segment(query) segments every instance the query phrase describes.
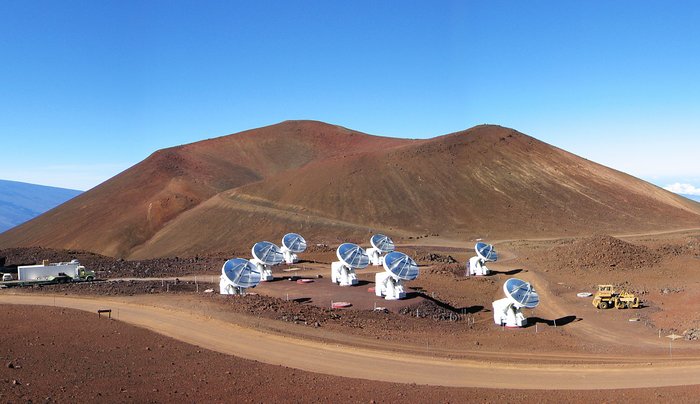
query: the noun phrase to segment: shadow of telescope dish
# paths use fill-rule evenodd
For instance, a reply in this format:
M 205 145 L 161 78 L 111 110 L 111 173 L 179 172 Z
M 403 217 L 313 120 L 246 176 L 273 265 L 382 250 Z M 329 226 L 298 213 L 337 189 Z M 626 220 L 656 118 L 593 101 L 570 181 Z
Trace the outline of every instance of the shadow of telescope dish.
M 255 265 L 246 259 L 238 258 L 233 258 L 225 262 L 222 268 L 222 273 L 227 280 L 233 285 L 237 287 L 248 288 L 255 287 L 261 280 L 261 274 Z
M 366 268 L 369 264 L 369 257 L 363 248 L 353 243 L 342 243 L 337 250 L 337 257 L 343 264 L 356 269 L 361 269 Z
M 503 289 L 505 294 L 508 299 L 510 299 L 515 304 L 521 307 L 529 308 L 531 309 L 536 307 L 539 303 L 539 296 L 531 284 L 520 279 L 515 278 L 511 278 L 505 281 Z
M 371 237 L 370 242 L 372 246 L 383 253 L 386 253 L 394 251 L 395 247 L 394 243 L 390 237 L 380 234 L 376 234 Z
M 478 256 L 484 260 L 493 262 L 497 261 L 498 257 L 497 253 L 492 245 L 482 242 L 478 242 L 475 246 L 475 250 Z
M 278 246 L 273 243 L 266 241 L 262 241 L 255 244 L 252 248 L 252 254 L 254 258 L 266 265 L 275 265 L 280 264 L 283 260 L 283 254 L 281 250 Z
M 383 266 L 385 270 L 395 278 L 408 281 L 416 279 L 419 274 L 419 267 L 413 259 L 405 254 L 400 252 L 389 252 L 384 258 Z
M 301 235 L 294 233 L 288 233 L 283 237 L 282 242 L 283 247 L 285 247 L 293 253 L 300 253 L 305 251 L 307 247 L 307 244 L 305 240 Z

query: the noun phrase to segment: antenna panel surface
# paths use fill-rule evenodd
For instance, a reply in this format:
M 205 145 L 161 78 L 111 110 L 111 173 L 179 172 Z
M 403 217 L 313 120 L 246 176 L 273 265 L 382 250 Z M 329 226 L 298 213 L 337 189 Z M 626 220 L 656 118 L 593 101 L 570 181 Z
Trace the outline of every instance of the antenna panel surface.
M 391 274 L 395 278 L 408 281 L 416 279 L 419 274 L 419 267 L 413 259 L 405 254 L 400 252 L 390 252 L 385 256 L 383 265 L 385 270 Z
M 225 262 L 222 268 L 222 273 L 231 284 L 238 287 L 246 288 L 255 287 L 261 280 L 261 275 L 256 266 L 246 259 L 238 258 L 233 258 Z
M 504 292 L 507 297 L 517 305 L 531 309 L 536 307 L 539 303 L 539 296 L 531 284 L 520 279 L 514 278 L 509 278 L 504 284 Z
M 380 234 L 376 234 L 371 237 L 370 242 L 372 246 L 377 249 L 383 253 L 386 253 L 394 251 L 395 247 L 394 243 L 390 237 Z
M 369 257 L 366 253 L 364 249 L 357 245 L 352 243 L 343 243 L 338 247 L 337 252 L 337 256 L 341 262 L 348 266 L 352 268 L 361 269 L 367 267 L 369 264 Z
M 294 253 L 300 253 L 305 251 L 307 247 L 307 244 L 305 240 L 301 235 L 294 233 L 288 233 L 283 237 L 282 241 L 282 245 Z
M 493 246 L 489 244 L 482 242 L 478 242 L 475 246 L 475 251 L 479 257 L 486 261 L 491 261 L 495 262 L 499 258 Z
M 261 262 L 266 265 L 275 265 L 280 264 L 283 260 L 283 256 L 282 252 L 278 246 L 273 243 L 266 241 L 262 241 L 255 244 L 252 248 L 252 253 L 253 257 Z

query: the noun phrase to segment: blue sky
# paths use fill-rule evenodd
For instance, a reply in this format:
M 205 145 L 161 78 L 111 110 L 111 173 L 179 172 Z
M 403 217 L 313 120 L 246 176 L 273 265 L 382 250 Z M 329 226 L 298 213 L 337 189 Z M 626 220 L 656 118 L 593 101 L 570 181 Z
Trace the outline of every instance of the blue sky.
M 700 3 L 692 1 L 298 1 L 4 1 L 0 2 L 0 130 L 3 160 L 0 178 L 86 190 L 142 160 L 157 149 L 228 134 L 289 119 L 316 119 L 379 135 L 419 138 L 441 135 L 483 123 L 506 125 L 579 155 L 664 186 L 674 183 L 686 184 L 700 194 L 700 44 Z

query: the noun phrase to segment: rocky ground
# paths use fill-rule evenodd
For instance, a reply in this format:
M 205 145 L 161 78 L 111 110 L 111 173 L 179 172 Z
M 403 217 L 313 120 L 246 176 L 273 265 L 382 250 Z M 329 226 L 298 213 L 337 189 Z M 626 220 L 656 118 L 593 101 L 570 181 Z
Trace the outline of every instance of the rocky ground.
M 504 346 L 524 352 L 632 353 L 636 348 L 611 343 L 599 344 L 590 337 L 582 338 L 588 330 L 608 329 L 626 336 L 679 333 L 691 344 L 700 337 L 700 318 L 695 309 L 700 302 L 700 236 L 686 235 L 665 239 L 623 239 L 600 235 L 581 239 L 503 243 L 506 259 L 491 265 L 494 275 L 487 277 L 464 277 L 464 251 L 436 248 L 417 247 L 408 251 L 421 265 L 421 276 L 409 286 L 423 298 L 395 310 L 335 310 L 315 304 L 313 296 L 287 299 L 267 295 L 265 288 L 288 287 L 294 282 L 273 282 L 253 294 L 238 298 L 203 292 L 210 288 L 218 292 L 218 283 L 196 282 L 186 275 L 218 273 L 225 257 L 174 258 L 127 262 L 84 252 L 32 248 L 0 250 L 0 257 L 6 257 L 6 265 L 33 264 L 47 258 L 53 262 L 77 259 L 106 278 L 167 276 L 184 278 L 177 280 L 122 280 L 22 288 L 22 293 L 127 297 L 150 296 L 180 296 L 193 304 L 207 305 L 217 311 L 286 324 L 280 330 L 322 338 L 343 334 L 418 345 L 468 347 L 471 351 L 496 350 Z M 153 347 L 171 347 L 177 343 L 148 342 L 145 351 L 126 349 L 130 342 L 112 341 L 113 347 L 81 356 L 98 375 L 118 381 L 112 386 L 101 382 L 81 383 L 86 371 L 74 370 L 80 377 L 63 381 L 56 392 L 39 382 L 72 356 L 62 347 L 55 364 L 39 365 L 40 358 L 22 353 L 27 346 L 71 346 L 55 339 L 70 329 L 69 321 L 54 329 L 54 338 L 35 326 L 52 322 L 43 313 L 62 319 L 75 319 L 77 330 L 87 326 L 81 315 L 31 309 L 32 323 L 17 321 L 20 313 L 3 310 L 3 324 L 23 324 L 0 336 L 0 346 L 13 347 L 1 358 L 8 363 L 0 375 L 0 401 L 14 402 L 25 398 L 62 401 L 85 400 L 168 401 L 175 398 L 223 400 L 232 398 L 221 391 L 238 394 L 246 400 L 259 401 L 261 385 L 229 387 L 225 380 L 238 380 L 245 375 L 269 373 L 285 382 L 270 388 L 275 401 L 375 401 L 463 402 L 466 396 L 481 401 L 512 401 L 521 396 L 527 401 L 581 400 L 584 396 L 565 392 L 544 395 L 529 391 L 525 392 L 407 386 L 362 381 L 364 388 L 342 393 L 320 387 L 325 383 L 345 383 L 345 380 L 249 362 L 204 351 L 194 354 L 186 344 L 172 352 Z M 538 334 L 531 328 L 504 332 L 493 325 L 489 302 L 502 296 L 502 281 L 512 276 L 527 279 L 543 292 L 542 307 L 529 313 L 532 323 L 540 326 Z M 644 309 L 599 311 L 575 295 L 581 291 L 595 291 L 596 284 L 610 283 L 637 293 L 644 301 Z M 657 401 L 686 400 L 698 393 L 697 386 L 617 392 L 613 397 L 602 392 L 585 392 L 586 399 L 629 401 L 653 398 Z M 334 259 L 332 249 L 318 247 L 305 259 L 322 267 Z M 138 355 L 148 357 L 164 369 L 147 376 L 148 364 L 141 364 Z M 123 334 L 128 327 L 117 322 L 105 322 L 116 328 Z M 97 341 L 120 334 L 101 332 L 102 337 L 89 336 Z M 188 374 L 202 376 L 190 382 L 180 380 Z M 17 337 L 39 334 L 36 341 Z M 113 371 L 107 364 L 124 362 Z M 636 316 L 640 325 L 626 321 Z M 230 365 L 213 365 L 219 360 Z M 295 384 L 296 378 L 308 385 Z M 151 335 L 138 338 L 163 338 Z
M 255 362 L 198 348 L 142 329 L 87 313 L 51 307 L 5 306 L 0 313 L 0 322 L 11 325 L 0 334 L 0 402 L 232 402 L 324 402 L 373 403 L 405 402 L 434 403 L 487 402 L 521 402 L 544 403 L 578 402 L 694 402 L 700 394 L 700 386 L 615 390 L 570 391 L 512 390 L 457 388 L 388 383 L 329 376 Z

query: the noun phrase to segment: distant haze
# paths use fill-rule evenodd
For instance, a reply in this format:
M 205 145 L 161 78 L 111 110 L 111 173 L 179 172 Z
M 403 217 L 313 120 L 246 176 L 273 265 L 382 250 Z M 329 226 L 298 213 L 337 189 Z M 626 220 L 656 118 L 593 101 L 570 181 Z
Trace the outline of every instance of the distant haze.
M 0 233 L 29 220 L 67 201 L 80 194 L 81 191 L 4 180 L 0 180 Z

